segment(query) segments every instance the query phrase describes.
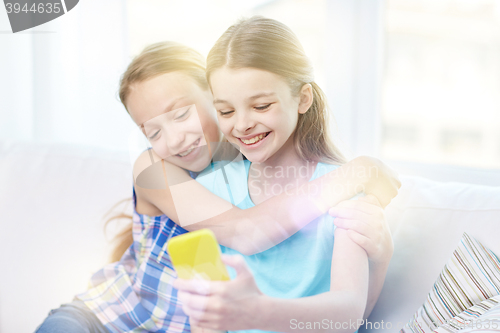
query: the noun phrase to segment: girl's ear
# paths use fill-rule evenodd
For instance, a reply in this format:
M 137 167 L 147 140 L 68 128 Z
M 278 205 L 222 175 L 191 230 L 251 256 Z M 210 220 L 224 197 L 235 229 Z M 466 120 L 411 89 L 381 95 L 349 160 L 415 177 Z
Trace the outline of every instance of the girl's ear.
M 298 110 L 299 114 L 303 114 L 307 112 L 311 106 L 313 102 L 313 90 L 311 84 L 307 83 L 302 86 L 302 87 L 299 94 L 300 98 Z

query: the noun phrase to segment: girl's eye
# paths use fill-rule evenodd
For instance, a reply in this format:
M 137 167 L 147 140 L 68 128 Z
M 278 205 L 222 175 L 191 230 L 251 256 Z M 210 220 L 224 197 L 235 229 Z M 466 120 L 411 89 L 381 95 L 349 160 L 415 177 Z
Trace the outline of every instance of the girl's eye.
M 267 110 L 265 109 L 269 108 L 272 103 L 269 103 L 269 104 L 261 106 L 255 107 L 255 109 L 263 111 L 261 110 Z
M 157 136 L 160 131 L 159 129 L 156 133 L 155 131 L 155 135 L 154 133 L 153 135 L 149 137 L 149 139 L 153 139 Z
M 176 120 L 180 119 L 184 117 L 189 113 L 190 109 L 190 108 L 187 110 L 179 116 L 174 119 Z
M 225 116 L 230 114 L 234 112 L 235 111 L 219 111 L 219 112 L 221 116 Z

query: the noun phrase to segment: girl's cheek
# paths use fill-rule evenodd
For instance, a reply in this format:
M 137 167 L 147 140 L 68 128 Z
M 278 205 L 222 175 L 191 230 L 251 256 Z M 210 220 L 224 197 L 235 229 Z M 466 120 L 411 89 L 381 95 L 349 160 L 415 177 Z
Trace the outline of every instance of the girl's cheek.
M 218 123 L 216 115 L 211 113 L 211 110 L 207 109 L 201 109 L 200 112 L 199 117 L 201 125 L 202 128 L 205 136 L 209 137 L 213 137 L 213 133 L 218 133 Z
M 203 132 L 203 128 L 202 121 L 204 120 L 203 117 L 199 117 L 197 113 L 193 111 L 193 113 L 186 121 L 179 123 L 179 130 L 183 130 L 187 132 L 196 133 L 198 134 Z
M 157 143 L 159 142 L 154 142 L 156 143 L 152 143 L 152 148 L 156 154 L 162 158 L 164 158 L 168 157 L 168 149 L 165 147 L 159 144 Z
M 225 118 L 219 115 L 218 114 L 218 119 L 219 127 L 222 133 L 227 136 L 230 134 L 230 128 L 231 126 L 228 118 Z
M 217 130 L 218 127 L 215 119 L 211 119 L 213 118 L 206 116 L 204 117 L 200 117 L 200 126 L 204 135 L 208 137 L 211 137 L 211 133 L 212 133 Z
M 218 142 L 220 134 L 219 129 L 216 123 L 212 121 L 211 121 L 206 124 L 205 123 L 203 127 L 204 129 L 204 134 L 208 141 L 213 142 Z

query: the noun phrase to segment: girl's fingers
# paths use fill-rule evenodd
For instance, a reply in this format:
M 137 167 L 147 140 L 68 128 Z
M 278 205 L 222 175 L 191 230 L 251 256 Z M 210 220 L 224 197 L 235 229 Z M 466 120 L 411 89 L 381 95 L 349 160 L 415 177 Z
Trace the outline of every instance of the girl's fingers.
M 368 238 L 372 237 L 378 233 L 376 228 L 370 224 L 366 223 L 356 220 L 347 219 L 335 218 L 333 222 L 337 227 L 354 231 Z
M 211 295 L 219 292 L 224 287 L 220 284 L 225 282 L 219 281 L 210 281 L 202 279 L 197 278 L 189 280 L 186 280 L 178 278 L 173 281 L 173 287 L 181 291 L 188 292 L 192 294 L 207 295 Z
M 200 324 L 204 321 L 206 321 L 206 317 L 204 312 L 198 311 L 190 308 L 186 306 L 183 306 L 183 310 L 185 314 L 189 316 L 190 320 L 190 324 L 194 326 L 200 326 Z
M 220 321 L 220 315 L 215 314 L 208 312 L 200 311 L 189 307 L 183 304 L 183 310 L 189 317 L 190 325 L 195 326 L 199 329 L 194 331 L 197 332 L 204 331 L 200 328 L 211 329 L 218 329 Z
M 196 279 L 186 280 L 178 278 L 179 279 L 174 280 L 173 284 L 172 284 L 174 288 L 187 292 L 192 293 L 198 294 L 207 295 L 209 291 L 209 287 L 207 283 L 203 280 L 199 279 Z
M 206 316 L 203 316 L 202 319 L 198 320 L 192 320 L 191 325 L 197 326 L 198 330 L 194 332 L 208 332 L 208 330 L 218 330 L 217 321 L 213 319 L 206 318 Z
M 228 265 L 234 268 L 237 274 L 237 277 L 244 277 L 253 276 L 253 275 L 250 270 L 244 259 L 241 255 L 231 255 L 223 254 L 222 253 L 221 258 L 224 264 Z
M 356 232 L 352 230 L 348 230 L 347 233 L 350 239 L 356 243 L 366 251 L 369 257 L 371 253 L 374 253 L 375 249 L 373 244 L 369 238 Z
M 207 304 L 208 306 L 208 297 L 181 291 L 179 291 L 178 296 L 178 298 L 185 307 L 186 305 L 189 309 L 202 312 L 206 312 L 208 309 Z
M 172 286 L 177 289 L 180 290 L 188 292 L 192 292 L 194 291 L 194 287 L 191 282 L 190 280 L 186 280 L 178 278 L 173 281 Z
M 363 197 L 360 197 L 358 200 L 364 201 L 377 206 L 382 207 L 377 197 L 372 194 L 369 194 Z

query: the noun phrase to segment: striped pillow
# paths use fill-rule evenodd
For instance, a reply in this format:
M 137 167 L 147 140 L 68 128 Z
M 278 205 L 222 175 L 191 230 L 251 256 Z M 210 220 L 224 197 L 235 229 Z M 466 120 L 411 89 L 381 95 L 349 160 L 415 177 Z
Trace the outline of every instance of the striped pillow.
M 475 305 L 500 294 L 500 261 L 492 251 L 486 248 L 475 239 L 464 233 L 459 245 L 446 265 L 429 293 L 425 302 L 417 311 L 409 322 L 403 328 L 400 332 L 409 333 L 423 333 L 432 332 L 445 323 Z
M 461 332 L 459 333 L 487 330 L 500 332 L 500 296 L 494 296 L 469 308 L 445 323 L 435 330 L 434 333 L 452 333 Z
M 460 333 L 467 333 L 478 332 L 478 331 L 486 333 L 491 332 L 500 332 L 500 304 L 492 308 L 488 311 L 479 317 L 469 325 L 460 331 Z M 498 298 L 497 301 L 500 301 Z

